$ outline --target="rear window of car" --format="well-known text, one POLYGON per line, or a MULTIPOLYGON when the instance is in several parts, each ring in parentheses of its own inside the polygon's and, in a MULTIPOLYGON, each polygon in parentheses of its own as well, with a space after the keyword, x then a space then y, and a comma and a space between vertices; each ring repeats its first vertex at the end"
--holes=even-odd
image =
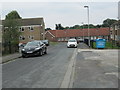
POLYGON ((67 42, 76 42, 76 40, 75 39, 71 39, 67 42))

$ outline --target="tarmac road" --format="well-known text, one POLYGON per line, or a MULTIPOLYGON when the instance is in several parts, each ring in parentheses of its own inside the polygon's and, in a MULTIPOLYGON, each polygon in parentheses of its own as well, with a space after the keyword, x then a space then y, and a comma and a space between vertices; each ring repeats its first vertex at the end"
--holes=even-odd
POLYGON ((67 70, 68 65, 71 58, 75 49, 76 48, 67 48, 66 43, 59 43, 58 45, 54 46, 50 46, 48 49, 48 54, 41 57, 40 56, 36 57, 23 58, 19 58, 15 60, 14 61, 3 65, 2 68, 2 87, 5 88, 58 88, 60 87, 63 80, 65 74, 67 70))
POLYGON ((118 88, 118 50, 104 50, 106 49, 100 50, 91 50, 87 49, 85 50, 79 49, 78 52, 76 62, 74 77, 74 81, 73 88, 118 88))
POLYGON ((118 88, 118 54, 119 54, 117 50, 100 50, 88 49, 88 46, 82 43, 79 44, 78 49, 78 52, 74 53, 74 51, 77 51, 77 49, 73 48, 67 48, 66 43, 60 43, 57 45, 48 47, 48 54, 41 57, 40 56, 36 57, 23 58, 19 58, 11 62, 7 63, 2 66, 2 87, 5 88, 61 88, 61 86, 66 87, 65 84, 68 85, 68 87, 75 88, 118 88), (69 80, 68 75, 70 79, 70 83, 67 81, 67 84, 66 84, 66 80, 68 80, 69 80), (75 56, 75 58, 72 57, 75 56), (74 59, 76 60, 71 60, 74 59), (73 62, 73 67, 72 65, 73 62))

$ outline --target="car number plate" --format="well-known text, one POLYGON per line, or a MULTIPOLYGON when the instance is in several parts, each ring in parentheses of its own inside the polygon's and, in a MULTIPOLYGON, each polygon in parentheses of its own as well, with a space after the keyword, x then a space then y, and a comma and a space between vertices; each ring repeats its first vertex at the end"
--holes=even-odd
POLYGON ((30 52, 26 52, 28 53, 32 53, 32 51, 30 52))

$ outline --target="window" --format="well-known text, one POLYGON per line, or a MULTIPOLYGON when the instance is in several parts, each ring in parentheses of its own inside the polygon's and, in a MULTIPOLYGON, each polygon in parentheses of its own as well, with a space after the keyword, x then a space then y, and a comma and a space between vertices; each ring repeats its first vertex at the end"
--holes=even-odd
POLYGON ((20 32, 24 32, 24 27, 20 27, 19 30, 20 32))
POLYGON ((28 36, 29 39, 33 40, 34 38, 34 36, 28 36))
POLYGON ((35 29, 33 27, 29 27, 29 30, 32 31, 35 29))
POLYGON ((25 40, 25 36, 21 36, 20 35, 19 40, 25 40))

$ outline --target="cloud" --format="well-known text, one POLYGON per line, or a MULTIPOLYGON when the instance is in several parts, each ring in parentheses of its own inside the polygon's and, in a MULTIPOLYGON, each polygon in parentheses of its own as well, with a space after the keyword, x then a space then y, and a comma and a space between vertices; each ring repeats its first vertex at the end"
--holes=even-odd
POLYGON ((1 0, 1 2, 118 2, 120 0, 16 0, 18 1, 14 0, 1 0))
POLYGON ((64 26, 71 26, 77 24, 81 24, 81 22, 87 23, 87 11, 84 7, 84 5, 89 5, 90 11, 90 23, 96 24, 103 23, 101 22, 107 18, 117 18, 117 2, 5 2, 3 3, 2 4, 2 18, 4 19, 6 14, 13 10, 17 10, 21 17, 26 18, 32 17, 33 18, 38 17, 42 17, 44 18, 46 27, 54 28, 55 24, 61 23, 64 26))

